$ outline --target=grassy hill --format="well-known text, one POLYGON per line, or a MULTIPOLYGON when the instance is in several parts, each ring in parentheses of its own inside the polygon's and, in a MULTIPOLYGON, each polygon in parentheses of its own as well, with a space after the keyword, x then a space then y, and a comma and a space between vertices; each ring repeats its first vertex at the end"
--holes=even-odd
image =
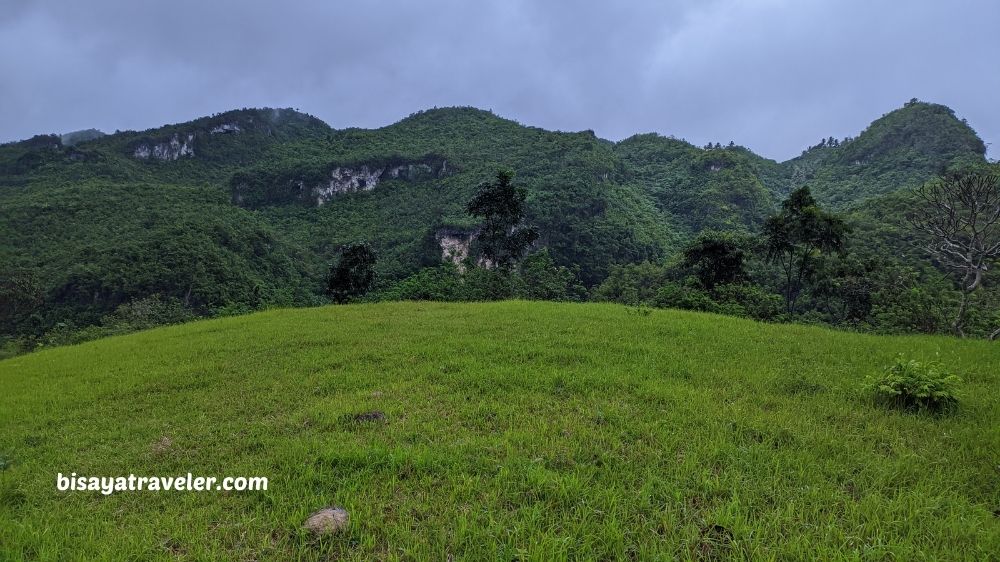
POLYGON ((397 303, 273 311, 188 324, 34 353, 0 362, 0 559, 446 560, 667 559, 673 558, 983 560, 1000 551, 1000 398, 1000 347, 986 342, 934 337, 874 337, 800 326, 775 326, 705 314, 631 309, 613 305, 506 302, 486 304, 397 303), (938 418, 887 411, 868 402, 858 385, 901 353, 922 360, 937 358, 965 379, 958 415, 938 418), (57 492, 54 480, 58 472, 100 476, 195 474, 269 477, 267 492, 128 492, 105 496, 97 492, 57 492), (330 504, 343 505, 352 515, 347 532, 328 539, 314 540, 299 528, 309 512, 330 504), (356 416, 376 411, 385 418, 360 422, 356 416))

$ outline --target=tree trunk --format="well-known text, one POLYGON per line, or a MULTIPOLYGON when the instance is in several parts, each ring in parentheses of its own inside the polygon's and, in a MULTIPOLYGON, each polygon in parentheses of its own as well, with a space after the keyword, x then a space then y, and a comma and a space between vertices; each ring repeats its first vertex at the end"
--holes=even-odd
POLYGON ((996 330, 989 335, 989 340, 992 341, 996 340, 1000 335, 1000 328, 997 328, 996 330))
POLYGON ((963 328, 967 310, 968 296, 968 291, 963 287, 959 310, 956 316, 953 326, 954 333, 956 336, 961 338, 965 336, 963 328))

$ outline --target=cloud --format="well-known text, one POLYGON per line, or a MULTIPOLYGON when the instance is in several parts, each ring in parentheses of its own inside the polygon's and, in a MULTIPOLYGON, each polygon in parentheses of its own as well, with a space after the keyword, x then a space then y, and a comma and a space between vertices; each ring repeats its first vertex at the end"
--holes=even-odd
POLYGON ((1000 37, 990 29, 1000 18, 1000 4, 987 0, 912 0, 904 9, 889 0, 639 0, 631 2, 403 0, 266 2, 177 0, 152 4, 111 0, 31 2, 14 0, 0 16, 0 74, 0 141, 91 127, 106 129, 143 129, 238 107, 263 106, 298 107, 336 126, 383 126, 421 108, 473 104, 525 123, 560 130, 594 129, 601 136, 616 139, 651 130, 700 143, 736 141, 772 158, 787 159, 822 137, 855 135, 873 119, 913 97, 948 104, 975 127, 987 142, 1000 136, 1000 118, 990 102, 1000 87, 1000 37))

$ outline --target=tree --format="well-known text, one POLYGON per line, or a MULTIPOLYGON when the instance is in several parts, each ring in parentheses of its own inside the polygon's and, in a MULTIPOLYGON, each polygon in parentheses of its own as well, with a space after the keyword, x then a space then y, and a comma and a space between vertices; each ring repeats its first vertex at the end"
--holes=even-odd
POLYGON ((711 231, 705 231, 684 250, 682 265, 686 268, 693 270, 705 289, 713 292, 716 286, 744 281, 747 277, 746 268, 748 240, 734 233, 711 231))
POLYGON ((819 258, 825 253, 843 253, 847 234, 849 230, 845 222, 837 216, 821 210, 817 205, 808 188, 804 186, 792 192, 787 200, 782 203, 782 210, 776 215, 769 218, 764 225, 768 260, 781 266, 785 279, 784 293, 787 313, 794 313, 796 302, 806 283, 813 276, 819 258))
POLYGON ((343 249, 339 261, 331 268, 328 280, 327 292, 337 303, 342 304, 361 296, 368 292, 374 284, 375 276, 374 266, 377 260, 376 252, 366 243, 356 243, 348 245, 343 249))
POLYGON ((538 237, 537 229, 523 225, 526 212, 525 208, 526 190, 522 187, 512 185, 513 173, 505 170, 499 170, 494 182, 485 182, 480 185, 476 194, 467 205, 467 213, 484 220, 478 232, 477 243, 482 257, 495 267, 508 270, 519 260, 538 237))
MULTIPOLYGON (((921 204, 907 219, 918 230, 930 237, 924 248, 933 258, 956 275, 960 286, 961 298, 952 327, 956 336, 963 337, 971 294, 981 286, 990 264, 1000 258, 1000 176, 992 172, 976 171, 962 174, 953 174, 925 184, 915 191, 921 204)), ((999 328, 989 336, 994 340, 1000 333, 999 328)))
POLYGON ((0 333, 15 333, 17 324, 39 307, 43 301, 43 293, 40 285, 35 275, 30 270, 16 269, 11 269, 0 272, 0 333))

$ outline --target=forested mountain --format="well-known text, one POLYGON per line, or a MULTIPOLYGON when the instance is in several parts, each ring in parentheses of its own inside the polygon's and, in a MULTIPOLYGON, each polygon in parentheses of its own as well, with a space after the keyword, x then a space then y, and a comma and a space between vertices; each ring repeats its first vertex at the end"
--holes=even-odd
POLYGON ((22 314, 9 313, 3 331, 9 334, 39 334, 60 325, 83 326, 97 322, 123 304, 152 295, 174 298, 196 314, 321 302, 323 278, 341 246, 363 240, 375 247, 381 288, 446 259, 446 251, 467 246, 476 227, 464 208, 477 186, 501 168, 510 169, 527 189, 528 222, 539 230, 538 248, 547 248, 556 264, 573 269, 581 283, 590 288, 605 280, 615 265, 666 260, 703 229, 756 232, 792 189, 808 184, 822 204, 853 214, 868 230, 884 232, 886 217, 864 212, 949 168, 985 163, 985 147, 973 130, 944 106, 913 101, 881 118, 854 139, 826 140, 784 164, 769 160, 736 145, 699 148, 681 140, 646 133, 613 144, 589 132, 556 132, 530 127, 472 107, 424 110, 385 128, 335 130, 314 117, 288 109, 243 109, 141 132, 82 132, 67 140, 50 134, 0 146, 0 257, 9 295, 16 294, 22 314))
POLYGON ((784 167, 791 173, 792 184, 809 184, 820 200, 840 208, 851 207, 866 198, 884 195, 919 185, 929 177, 954 167, 982 163, 986 149, 984 143, 965 121, 957 119, 953 110, 945 106, 911 100, 903 108, 885 115, 874 122, 856 138, 843 140, 829 139, 805 151, 802 156, 785 163, 784 167))

